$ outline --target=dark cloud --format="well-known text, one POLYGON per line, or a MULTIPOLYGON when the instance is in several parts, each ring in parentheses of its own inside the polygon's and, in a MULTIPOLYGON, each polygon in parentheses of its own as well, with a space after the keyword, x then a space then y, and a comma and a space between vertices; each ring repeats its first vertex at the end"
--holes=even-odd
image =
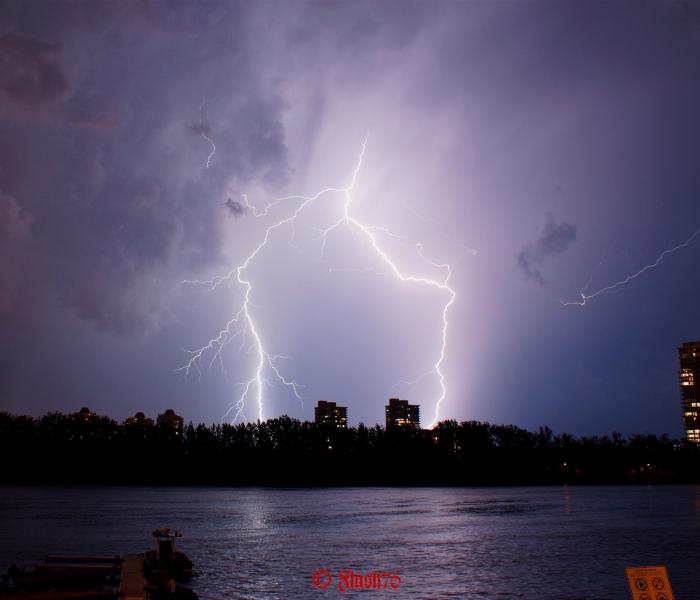
POLYGON ((15 198, 4 194, 0 190, 0 244, 4 241, 22 239, 28 239, 30 236, 30 229, 34 219, 31 213, 21 210, 15 198))
POLYGON ((210 136, 212 132, 211 131, 211 127, 208 123, 200 122, 198 123, 194 123, 189 126, 192 131, 200 135, 210 136))
POLYGON ((0 316, 4 313, 10 314, 16 309, 21 279, 25 273, 22 257, 28 246, 27 242, 31 240, 34 218, 31 213, 22 209, 16 199, 0 192, 0 316))
POLYGON ((544 286, 545 281, 540 269, 543 262, 553 255, 563 253, 576 238, 577 232, 577 226, 566 222, 557 223, 551 214, 548 214, 540 237, 534 242, 523 248, 516 256, 518 266, 526 275, 530 279, 544 286))
MULTIPOLYGON (((179 282, 227 272, 251 247, 268 221, 240 218, 245 193, 260 207, 273 198, 346 183, 363 136, 371 134, 353 205, 370 222, 426 243, 426 255, 451 263, 458 298, 451 309, 445 371, 450 387, 442 416, 568 427, 575 415, 583 415, 580 429, 600 432, 600 417, 570 383, 573 363, 592 363, 620 409, 604 426, 649 428, 659 421, 679 427, 673 365, 666 390, 653 389, 640 412, 638 395, 614 386, 632 363, 643 381, 652 361, 599 350, 601 333, 630 339, 625 348, 648 349, 671 357, 679 340, 698 337, 687 324, 700 323, 692 278, 693 252, 678 253, 639 285, 678 270, 685 290, 661 286, 620 313, 610 304, 614 318, 591 327, 600 312, 555 310, 538 295, 513 294, 513 257, 526 275, 520 285, 544 281, 552 257, 570 247, 578 227, 590 232, 557 278, 562 290, 578 290, 602 249, 634 252, 662 248, 698 219, 696 156, 700 130, 697 26, 675 3, 651 2, 632 14, 624 3, 441 3, 438 8, 417 0, 302 2, 3 0, 0 17, 0 407, 19 411, 76 410, 83 404, 119 417, 141 410, 162 412, 164 400, 193 420, 219 418, 235 391, 213 376, 186 383, 171 373, 183 360, 182 348, 199 347, 225 323, 239 288, 222 286, 215 293, 179 282), (439 238, 439 225, 451 238, 484 251, 466 267, 439 238), (558 215, 575 215, 577 226, 548 217, 543 230, 522 231, 526 215, 544 216, 554 206, 558 215), (399 197, 413 204, 430 197, 420 211, 433 222, 402 218, 399 197), (544 195, 557 181, 567 187, 554 201, 544 195), (652 337, 653 313, 668 316, 652 337), (542 318, 561 323, 543 333, 542 318)), ((287 234, 275 229, 271 248, 254 264, 256 314, 272 349, 295 357, 286 374, 308 385, 307 407, 292 414, 308 419, 311 400, 328 395, 351 408, 353 421, 382 419, 382 399, 397 378, 421 372, 434 361, 435 325, 421 320, 440 308, 389 277, 365 286, 350 276, 315 278, 315 252, 286 253, 287 234), (364 375, 360 388, 346 367, 355 357, 364 375), (386 313, 398 322, 391 332, 378 302, 392 298, 386 313), (377 360, 368 365, 365 342, 376 339, 377 360)), ((338 214, 331 195, 288 235, 316 244, 315 219, 338 214)), ((327 258, 357 262, 361 239, 344 239, 341 228, 330 237, 327 258)), ((250 355, 234 356, 238 342, 224 356, 229 382, 247 379, 250 355)), ((427 377, 409 395, 431 413, 434 381, 427 377)), ((266 415, 296 410, 280 400, 266 415)))
MULTIPOLYGON (((248 40, 238 35, 234 9, 224 4, 194 12, 183 3, 156 3, 146 12, 133 2, 116 11, 91 3, 49 3, 49 16, 35 3, 11 3, 14 8, 1 15, 5 33, 0 36, 0 100, 25 111, 42 108, 61 98, 60 110, 51 111, 51 119, 18 119, 8 112, 0 116, 0 186, 6 195, 0 197, 0 238, 32 236, 32 247, 23 250, 24 272, 33 273, 30 293, 48 306, 52 303, 102 330, 123 335, 144 335, 156 330, 169 315, 167 291, 185 276, 219 264, 227 219, 222 218, 221 199, 254 178, 275 182, 283 182, 287 174, 285 135, 280 121, 283 105, 274 90, 267 90, 252 62, 238 57, 248 40), (210 149, 203 136, 215 138, 217 153, 211 168, 205 168, 210 149), (203 97, 206 101, 207 121, 202 120, 203 97), (14 198, 22 198, 21 210, 14 198)), ((15 296, 23 290, 18 269, 5 269, 15 296)), ((27 302, 27 318, 40 320, 43 310, 27 302)), ((23 304, 15 302, 13 310, 22 312, 23 304)))
POLYGON ((224 203, 224 205, 234 217, 239 217, 245 214, 245 207, 238 201, 228 198, 224 203))
POLYGON ((78 108, 73 107, 67 115, 67 124, 77 127, 81 127, 95 129, 110 129, 116 127, 118 124, 116 117, 108 113, 94 113, 78 108))
POLYGON ((35 109, 53 101, 63 95, 68 88, 68 81, 61 65, 61 45, 42 41, 17 33, 9 32, 0 36, 0 94, 5 101, 21 109, 35 109))

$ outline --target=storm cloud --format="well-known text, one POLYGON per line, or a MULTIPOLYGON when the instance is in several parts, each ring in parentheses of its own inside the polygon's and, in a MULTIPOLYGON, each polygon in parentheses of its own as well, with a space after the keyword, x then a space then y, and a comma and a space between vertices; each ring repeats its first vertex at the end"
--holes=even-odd
POLYGON ((21 209, 15 198, 4 194, 0 190, 0 243, 5 240, 28 239, 30 236, 30 229, 34 219, 31 214, 21 209))
POLYGON ((231 215, 235 217, 239 217, 245 214, 245 208, 241 202, 228 197, 224 204, 224 205, 228 210, 231 215))
MULTIPOLYGON (((13 4, 16 21, 5 25, 20 28, 0 36, 0 95, 16 108, 46 115, 33 121, 0 119, 0 173, 2 235, 27 235, 30 222, 34 221, 35 243, 26 257, 41 297, 53 300, 103 330, 121 334, 154 330, 168 313, 163 291, 174 284, 182 270, 195 270, 220 260, 222 225, 220 206, 229 189, 257 177, 284 180, 286 153, 280 122, 280 102, 262 90, 259 76, 246 64, 206 47, 198 57, 191 48, 201 36, 209 35, 205 9, 192 21, 179 3, 143 11, 128 2, 118 15, 104 15, 102 9, 68 4, 66 15, 56 17, 63 27, 48 30, 39 3, 13 4), (201 139, 204 130, 217 138, 217 161, 210 169, 204 169, 210 147, 201 139), (197 121, 203 96, 213 98, 208 109, 217 132, 197 121), (149 41, 160 32, 162 43, 154 47, 149 41), (222 81, 214 73, 225 72, 232 78, 222 81), (24 212, 20 212, 14 197, 23 199, 24 212), (174 153, 174 146, 188 151, 174 153)), ((231 18, 234 8, 222 6, 220 10, 231 18)))
MULTIPOLYGON (((32 412, 89 408, 120 418, 141 410, 152 416, 170 406, 192 421, 218 420, 249 376, 254 357, 246 330, 221 350, 221 364, 204 359, 201 379, 176 372, 188 355, 222 331, 243 291, 234 278, 214 290, 182 281, 208 281, 238 265, 259 244, 273 219, 289 217, 298 198, 349 184, 363 140, 369 139, 352 198, 352 215, 373 226, 377 243, 409 277, 449 277, 457 296, 451 307, 443 367, 447 392, 440 416, 595 432, 680 427, 673 356, 678 340, 700 336, 689 324, 698 323, 692 246, 624 290, 580 311, 556 302, 576 295, 604 253, 607 261, 595 271, 595 284, 619 280, 700 223, 700 173, 693 161, 700 151, 700 40, 684 5, 675 3, 564 3, 548 0, 525 3, 387 1, 261 2, 128 0, 113 2, 4 0, 0 12, 0 410, 32 412), (604 402, 572 385, 578 368, 594 372, 616 403, 604 402), (602 352, 604 334, 629 341, 602 352), (651 322, 656 314, 670 315, 662 327, 651 322)), ((343 194, 327 193, 294 223, 271 230, 269 244, 250 264, 251 304, 261 334, 287 377, 305 385, 303 406, 281 385, 266 387, 266 414, 311 418, 313 401, 323 397, 349 406, 350 422, 382 423, 385 398, 395 394, 420 404, 429 421, 441 386, 429 371, 437 360, 444 298, 439 289, 399 281, 356 230, 332 226, 342 213, 343 194)), ((244 418, 258 417, 250 402, 244 418)))
POLYGON ((532 243, 524 247, 516 256, 518 266, 529 279, 541 285, 546 284, 540 268, 544 262, 554 255, 563 253, 576 239, 577 231, 577 226, 563 221, 557 223, 552 215, 548 214, 540 236, 532 243))
POLYGON ((68 82, 61 64, 61 45, 40 40, 16 33, 8 32, 0 36, 0 98, 17 108, 28 110, 34 109, 58 99, 68 89, 68 82))

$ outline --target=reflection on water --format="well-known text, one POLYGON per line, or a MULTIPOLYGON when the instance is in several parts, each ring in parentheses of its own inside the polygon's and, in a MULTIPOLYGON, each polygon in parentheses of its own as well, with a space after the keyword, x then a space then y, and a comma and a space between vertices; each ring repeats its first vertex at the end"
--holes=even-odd
POLYGON ((180 546, 192 557, 198 574, 192 585, 204 598, 308 598, 348 597, 333 585, 327 590, 312 589, 311 573, 324 568, 336 574, 347 568, 357 573, 398 571, 402 579, 398 590, 367 592, 397 598, 521 598, 543 600, 620 599, 629 597, 624 567, 666 564, 677 598, 697 598, 700 587, 700 487, 671 486, 667 487, 437 488, 264 489, 132 488, 64 488, 0 487, 0 569, 4 572, 12 562, 32 563, 50 552, 124 553, 141 551, 151 544, 150 533, 156 526, 172 526, 185 532, 180 546))
POLYGON ((512 499, 476 499, 472 500, 458 502, 446 509, 446 511, 470 514, 504 514, 523 513, 527 512, 530 507, 528 502, 519 502, 512 499))

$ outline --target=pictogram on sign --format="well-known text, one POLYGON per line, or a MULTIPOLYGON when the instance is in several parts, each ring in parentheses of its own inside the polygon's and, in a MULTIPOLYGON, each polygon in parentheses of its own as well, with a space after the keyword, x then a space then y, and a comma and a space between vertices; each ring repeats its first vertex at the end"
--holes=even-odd
POLYGON ((666 568, 665 566, 651 566, 649 567, 634 567, 626 568, 626 573, 633 600, 675 600, 672 591, 666 568))

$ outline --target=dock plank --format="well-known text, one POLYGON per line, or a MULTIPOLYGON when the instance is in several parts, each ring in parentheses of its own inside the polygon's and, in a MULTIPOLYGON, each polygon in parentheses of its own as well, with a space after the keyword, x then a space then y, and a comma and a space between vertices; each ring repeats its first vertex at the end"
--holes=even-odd
POLYGON ((119 596, 124 600, 144 600, 145 596, 145 581, 143 571, 144 554, 128 554, 123 557, 121 576, 121 580, 119 588, 119 596))
POLYGON ((81 563, 122 563, 122 557, 118 555, 80 555, 78 554, 68 555, 48 554, 45 559, 46 562, 58 562, 81 563))

